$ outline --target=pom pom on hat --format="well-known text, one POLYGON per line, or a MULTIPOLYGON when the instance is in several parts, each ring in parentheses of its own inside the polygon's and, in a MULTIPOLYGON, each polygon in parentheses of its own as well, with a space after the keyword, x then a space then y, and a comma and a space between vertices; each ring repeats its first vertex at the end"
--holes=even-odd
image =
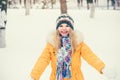
POLYGON ((60 25, 64 23, 68 25, 68 26, 74 30, 73 24, 74 26, 74 20, 67 14, 62 14, 57 18, 56 23, 57 23, 56 30, 57 30, 60 25))

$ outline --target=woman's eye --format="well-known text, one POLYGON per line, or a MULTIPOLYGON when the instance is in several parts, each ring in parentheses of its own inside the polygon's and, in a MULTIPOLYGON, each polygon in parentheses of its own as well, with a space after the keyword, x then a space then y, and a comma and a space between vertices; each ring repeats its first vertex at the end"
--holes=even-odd
POLYGON ((69 27, 69 25, 66 25, 66 27, 69 27))
POLYGON ((61 24, 59 27, 63 27, 61 24))

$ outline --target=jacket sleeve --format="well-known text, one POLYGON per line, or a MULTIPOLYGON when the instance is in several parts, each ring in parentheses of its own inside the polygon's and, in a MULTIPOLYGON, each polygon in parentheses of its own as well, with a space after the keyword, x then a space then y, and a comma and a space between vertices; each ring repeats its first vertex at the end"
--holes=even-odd
POLYGON ((36 80, 39 80, 40 77, 43 72, 48 65, 50 61, 50 49, 49 51, 50 47, 50 44, 47 44, 42 53, 38 59, 32 70, 31 75, 32 78, 36 80))
POLYGON ((97 57, 87 45, 83 42, 81 44, 81 54, 84 60, 85 59, 86 60, 88 64, 89 64, 99 71, 101 73, 102 73, 102 69, 103 69, 105 65, 101 59, 97 57))

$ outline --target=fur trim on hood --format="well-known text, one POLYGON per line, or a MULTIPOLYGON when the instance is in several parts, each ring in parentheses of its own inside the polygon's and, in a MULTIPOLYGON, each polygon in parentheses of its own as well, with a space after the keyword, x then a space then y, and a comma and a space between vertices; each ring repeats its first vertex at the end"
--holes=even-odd
MULTIPOLYGON (((53 39, 56 33, 56 31, 53 31, 50 33, 49 34, 47 37, 47 43, 50 43, 54 48, 55 46, 55 44, 53 39)), ((84 38, 83 39, 83 35, 80 31, 76 30, 74 31, 76 36, 77 36, 76 40, 78 45, 82 42, 83 42, 84 38)))

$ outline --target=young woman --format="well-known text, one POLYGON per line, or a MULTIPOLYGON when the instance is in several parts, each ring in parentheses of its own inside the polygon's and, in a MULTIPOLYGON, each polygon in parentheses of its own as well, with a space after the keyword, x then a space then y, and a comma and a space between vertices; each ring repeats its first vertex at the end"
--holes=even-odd
POLYGON ((80 32, 78 32, 74 31, 74 22, 72 18, 68 15, 66 14, 62 14, 62 15, 58 17, 57 22, 56 28, 55 32, 53 32, 47 41, 46 47, 44 49, 42 53, 38 59, 33 69, 32 68, 31 76, 33 80, 39 80, 40 78, 40 77, 47 66, 50 62, 51 60, 51 65, 52 69, 50 77, 50 80, 84 80, 84 78, 81 69, 80 70, 81 64, 81 57, 83 58, 92 66, 102 74, 102 70, 105 66, 105 65, 91 50, 83 40, 83 38, 80 32))

